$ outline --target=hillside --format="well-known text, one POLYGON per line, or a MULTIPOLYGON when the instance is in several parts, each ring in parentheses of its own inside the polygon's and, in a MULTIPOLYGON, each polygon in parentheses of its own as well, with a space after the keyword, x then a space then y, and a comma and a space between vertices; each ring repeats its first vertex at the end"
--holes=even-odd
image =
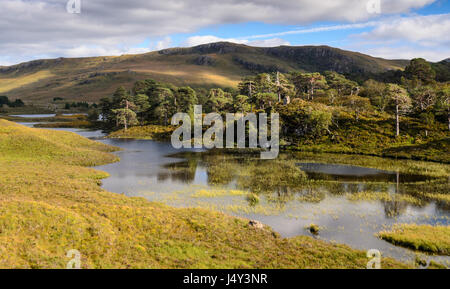
POLYGON ((9 96, 11 99, 18 98, 36 103, 46 103, 55 97, 61 97, 66 100, 94 102, 111 93, 120 85, 129 87, 137 80, 149 78, 178 85, 190 85, 196 87, 219 87, 235 86, 242 77, 256 73, 277 71, 286 72, 295 70, 316 71, 334 70, 340 73, 352 74, 375 73, 404 68, 408 62, 404 60, 387 60, 366 55, 325 46, 316 46, 260 48, 223 42, 188 48, 176 48, 136 55, 126 55, 115 57, 65 58, 32 61, 7 67, 0 67, 0 94, 9 96))

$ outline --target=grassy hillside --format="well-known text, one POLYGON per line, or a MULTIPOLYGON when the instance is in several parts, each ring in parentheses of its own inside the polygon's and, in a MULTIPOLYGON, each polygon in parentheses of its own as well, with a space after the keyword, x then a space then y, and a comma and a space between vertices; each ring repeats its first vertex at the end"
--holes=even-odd
POLYGON ((7 67, 0 68, 0 93, 7 95, 12 99, 17 98, 36 103, 47 103, 55 97, 61 97, 71 101, 97 101, 102 97, 111 93, 119 86, 131 87, 135 81, 148 78, 177 85, 188 85, 202 87, 226 87, 235 86, 241 78, 255 73, 276 71, 287 72, 295 70, 310 71, 319 71, 332 70, 342 73, 360 74, 366 72, 376 73, 394 69, 403 69, 409 61, 379 59, 358 53, 322 46, 259 48, 227 43, 214 43, 190 48, 177 48, 137 55, 127 55, 116 57, 67 58, 38 60, 7 67))
MULTIPOLYGON (((354 250, 346 246, 330 244, 307 237, 284 239, 280 237, 269 228, 258 229, 248 226, 248 221, 205 210, 193 209, 176 209, 147 201, 141 198, 131 198, 103 191, 99 186, 100 180, 107 177, 106 173, 84 167, 116 161, 116 157, 108 153, 116 149, 91 141, 72 133, 32 129, 0 119, 0 268, 64 268, 69 259, 65 257, 68 250, 77 249, 82 253, 82 268, 365 268, 367 260, 364 252, 354 250)), ((383 268, 404 268, 405 265, 388 258, 383 258, 383 268)))

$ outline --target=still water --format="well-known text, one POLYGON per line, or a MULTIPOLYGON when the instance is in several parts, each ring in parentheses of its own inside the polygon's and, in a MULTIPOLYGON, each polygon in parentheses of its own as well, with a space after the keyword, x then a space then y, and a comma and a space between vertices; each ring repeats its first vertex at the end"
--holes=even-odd
MULTIPOLYGON (((55 114, 22 114, 20 115, 9 115, 12 117, 31 118, 49 118, 54 117, 57 115, 55 114)), ((62 116, 66 116, 81 115, 87 115, 84 113, 63 113, 62 116)))
MULTIPOLYGON (((321 229, 318 238, 329 241, 346 244, 354 248, 363 250, 376 249, 380 250, 384 256, 390 256, 405 261, 415 260, 415 252, 394 246, 377 238, 375 234, 398 223, 410 223, 440 225, 449 225, 450 209, 447 204, 430 201, 414 204, 408 203, 397 197, 400 193, 405 194, 411 187, 411 182, 422 182, 431 179, 425 176, 399 174, 395 172, 360 167, 319 162, 305 162, 290 155, 282 154, 277 161, 262 161, 253 156, 216 155, 198 151, 181 153, 168 143, 145 140, 105 139, 100 131, 90 131, 78 129, 59 129, 76 133, 124 149, 116 153, 121 158, 120 162, 96 168, 108 172, 111 176, 103 181, 103 188, 109 191, 130 196, 137 196, 179 207, 199 207, 221 211, 227 214, 257 220, 270 226, 284 237, 312 234, 305 228, 313 223, 319 225, 321 229), (385 192, 390 196, 390 200, 353 200, 347 196, 367 191, 376 192, 385 192), (256 204, 248 199, 249 192, 254 192, 260 197, 256 204)), ((450 258, 442 256, 425 257, 449 265, 450 258)))

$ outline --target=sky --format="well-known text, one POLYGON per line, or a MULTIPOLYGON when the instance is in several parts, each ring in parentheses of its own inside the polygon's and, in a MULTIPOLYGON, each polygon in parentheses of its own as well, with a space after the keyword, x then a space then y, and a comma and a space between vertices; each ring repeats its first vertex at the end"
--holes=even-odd
POLYGON ((436 62, 450 57, 450 0, 168 0, 0 0, 0 67, 43 58, 103 56, 143 53, 173 47, 187 47, 219 41, 226 41, 261 47, 314 45, 325 45, 390 59, 409 59, 420 57, 436 62))

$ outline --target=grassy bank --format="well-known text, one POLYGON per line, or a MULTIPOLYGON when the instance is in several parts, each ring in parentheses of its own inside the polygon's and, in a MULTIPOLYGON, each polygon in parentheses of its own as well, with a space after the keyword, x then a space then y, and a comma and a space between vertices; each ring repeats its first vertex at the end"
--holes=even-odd
POLYGON ((420 251, 436 254, 450 256, 450 226, 439 226, 421 225, 409 224, 407 225, 397 225, 390 231, 380 232, 378 237, 393 244, 409 248, 420 251))
POLYGON ((159 140, 170 140, 171 135, 175 128, 170 126, 150 125, 145 126, 138 126, 132 127, 126 130, 122 129, 111 133, 108 137, 111 138, 125 138, 136 139, 159 140))
POLYGON ((295 151, 322 153, 338 153, 367 155, 400 159, 408 159, 439 162, 446 163, 450 163, 450 133, 445 125, 441 123, 436 123, 432 126, 426 128, 415 120, 411 118, 402 118, 401 127, 401 136, 395 137, 395 123, 393 119, 383 114, 379 115, 370 115, 361 117, 357 120, 352 116, 341 112, 330 129, 330 133, 320 138, 314 139, 289 139, 292 144, 288 148, 295 151), (425 135, 425 130, 428 130, 428 136, 425 135))
MULTIPOLYGON (((284 239, 267 227, 263 229, 256 229, 248 225, 249 221, 199 209, 175 209, 140 198, 132 198, 103 191, 98 184, 107 174, 87 167, 116 161, 117 157, 108 153, 116 149, 70 133, 31 129, 0 119, 0 268, 64 268, 69 260, 66 256, 67 250, 76 249, 82 253, 82 268, 365 268, 368 260, 363 252, 345 246, 327 243, 307 237, 284 239)), ((408 266, 385 257, 382 264, 384 268, 404 268, 408 266)))

